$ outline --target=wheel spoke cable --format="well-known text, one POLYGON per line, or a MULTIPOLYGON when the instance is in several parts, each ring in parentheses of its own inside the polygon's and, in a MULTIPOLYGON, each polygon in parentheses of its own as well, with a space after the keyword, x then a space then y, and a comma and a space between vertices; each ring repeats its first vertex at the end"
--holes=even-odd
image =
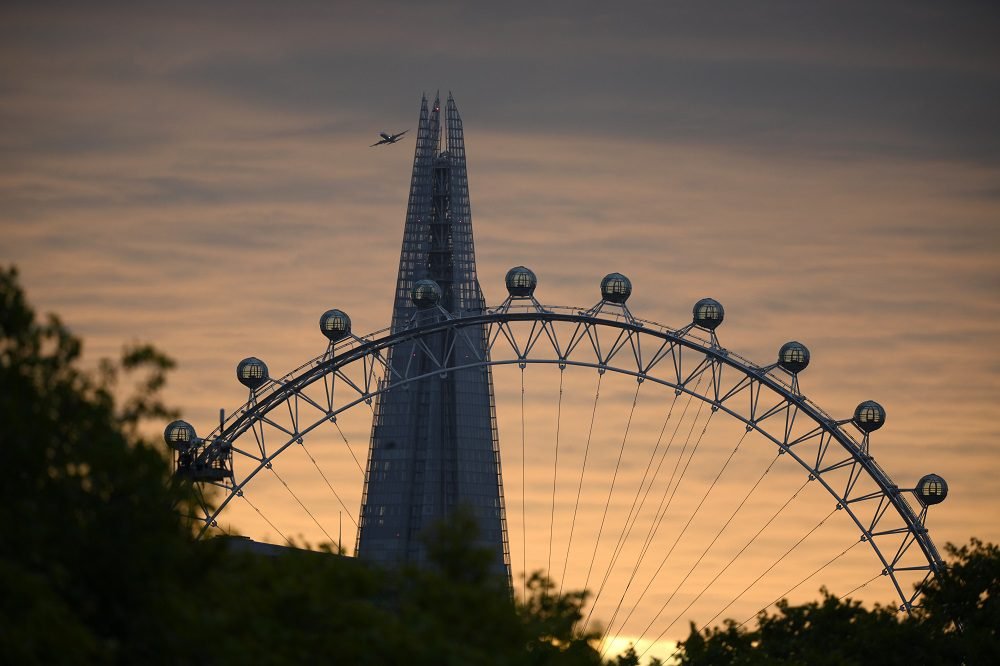
POLYGON ((636 523, 650 491, 658 475, 663 462, 674 440, 671 436, 653 475, 646 486, 646 481, 668 425, 672 417, 679 395, 676 391, 655 445, 652 451, 641 481, 638 487, 623 528, 616 545, 609 570, 614 567, 636 523), (642 500, 638 501, 641 493, 642 500), (645 493, 641 492, 645 486, 645 493))
MULTIPOLYGON (((781 453, 775 455, 775 456, 740 502, 732 512, 725 522, 718 530, 709 544, 699 558, 699 563, 732 522, 736 516, 753 494, 777 461, 781 453)), ((627 623, 638 604, 648 590, 652 582, 652 579, 650 582, 639 596, 632 608, 629 614, 622 623, 623 628, 627 623)), ((699 595, 699 597, 707 590, 707 586, 699 595)))
MULTIPOLYGON (((834 508, 821 520, 778 558, 763 572, 748 585, 721 610, 706 623, 702 628, 703 629, 714 621, 727 610, 758 582, 771 571, 812 534, 816 531, 838 510, 834 508)), ((658 642, 662 637, 691 606, 694 602, 694 599, 657 637, 651 644, 658 642)), ((640 656, 644 655, 649 648, 647 647, 640 656)))
MULTIPOLYGON (((765 606, 761 608, 751 616, 741 622, 738 628, 741 628, 760 614, 782 599, 787 598, 788 595, 803 584, 842 557, 862 541, 856 539, 853 543, 820 567, 805 577, 765 606)), ((868 583, 864 583, 847 594, 850 594, 868 583)), ((872 578, 869 582, 875 578, 872 578)))
POLYGON ((287 537, 267 518, 255 504, 251 502, 244 492, 240 491, 239 496, 246 501, 249 506, 290 546, 295 547, 291 540, 287 537))
POLYGON ((845 594, 834 597, 839 601, 844 599, 848 597, 852 594, 865 587, 874 581, 878 578, 885 575, 885 573, 881 572, 871 578, 857 586, 845 594))
MULTIPOLYGON (((637 387, 629 413, 615 469, 613 475, 608 497, 604 509, 590 565, 589 566, 587 576, 583 587, 586 589, 594 566, 607 515, 610 505, 623 453, 625 448, 633 417, 636 409, 639 391, 642 385, 642 382, 637 382, 637 387)), ((584 624, 585 631, 595 606, 599 592, 591 606, 584 624)))
POLYGON ((338 423, 335 419, 333 422, 358 468, 363 477, 365 473, 346 436, 338 423))
MULTIPOLYGON (((666 487, 659 506, 653 520, 653 527, 646 538, 627 582, 626 589, 630 586, 647 554, 658 531, 665 519, 673 500, 690 464, 694 457, 713 417, 716 412, 712 410, 705 422, 701 432, 696 440, 676 482, 673 483, 678 468, 690 441, 705 403, 701 402, 696 413, 673 471, 666 487)), ((652 584, 652 578, 645 587, 640 599, 652 584)))
MULTIPOLYGON (((698 594, 693 601, 697 601, 755 540, 766 528, 791 502, 806 485, 805 482, 765 524, 761 527, 751 540, 734 556, 698 594)), ((713 538, 712 545, 728 527, 771 470, 782 454, 778 452, 762 473, 713 538)), ((630 616, 649 589, 649 584, 636 601, 629 616, 623 621, 622 626, 626 624, 630 616)), ((643 633, 649 629, 656 620, 655 616, 643 633)))
MULTIPOLYGON (((666 457, 670 450, 683 424, 694 396, 693 392, 688 397, 679 419, 674 429, 666 447, 663 452, 658 463, 657 468, 646 490, 646 494, 640 504, 639 512, 645 503, 646 497, 659 475, 660 470, 666 457)), ((654 514, 653 520, 653 524, 656 524, 656 519, 665 501, 679 464, 685 452, 690 440, 690 435, 696 425, 698 417, 700 414, 700 409, 696 413, 695 420, 683 447, 675 464, 670 480, 665 488, 659 504, 654 514)), ((640 562, 646 546, 652 538, 647 534, 642 547, 640 557, 640 562)), ((620 554, 621 550, 620 548, 612 559, 612 567, 620 554)), ((592 611, 602 590, 599 590, 597 595, 591 606, 592 611)), ((638 518, 638 511, 633 518, 633 527, 638 518)), ((633 578, 638 567, 638 561, 632 572, 633 578)), ((680 393, 678 391, 675 395, 675 401, 679 397, 680 393)), ((695 393, 700 383, 700 377, 699 381, 695 388, 695 393)), ((669 417, 668 413, 668 418, 664 425, 665 430, 669 417)), ((623 548, 624 541, 621 541, 621 547, 623 548)))
POLYGON ((521 428, 521 501, 522 527, 522 551, 523 573, 522 596, 523 600, 527 603, 526 588, 526 583, 528 575, 526 556, 527 526, 526 523, 526 501, 525 460, 525 388, 524 373, 525 367, 522 363, 520 367, 520 406, 521 428))
MULTIPOLYGON (((650 584, 657 577, 665 564, 669 559, 679 542, 698 514, 700 510, 750 432, 746 429, 742 435, 692 513, 682 530, 678 533, 666 554, 650 579, 650 584)), ((668 606, 676 594, 701 561, 705 554, 714 542, 713 540, 677 585, 663 605, 657 616, 668 606)), ((624 591, 607 626, 606 634, 609 633, 623 602, 624 598, 628 591, 628 585, 624 591)), ((629 617, 627 617, 620 628, 623 628, 629 617)))
POLYGON ((601 382, 603 377, 603 373, 598 373, 598 376, 592 413, 583 459, 579 481, 578 490, 574 507, 569 536, 559 589, 559 595, 561 596, 571 548, 582 489, 588 456, 590 447, 600 394, 601 382))
MULTIPOLYGON (((652 523, 653 527, 647 535, 641 548, 639 557, 634 568, 633 577, 638 569, 653 541, 669 509, 681 480, 697 449, 697 443, 687 459, 680 478, 677 477, 677 471, 690 444, 693 433, 696 428, 700 415, 705 403, 699 400, 699 405, 677 459, 653 517, 652 523), (677 483, 673 484, 676 477, 677 483)), ((676 435, 684 421, 684 417, 694 397, 692 393, 673 435, 676 435)), ((694 392, 697 392, 701 378, 695 387, 694 392)), ((704 428, 701 435, 704 435, 704 428)))
MULTIPOLYGON (((654 517, 654 525, 643 546, 626 583, 624 595, 632 584, 659 528, 663 523, 671 503, 691 461, 696 453, 714 415, 716 411, 711 411, 682 470, 664 508, 663 502, 670 487, 669 481, 661 501, 662 513, 658 512, 658 517, 654 517)), ((701 403, 695 417, 670 480, 672 482, 678 466, 689 443, 704 403, 701 403)), ((622 625, 626 623, 652 584, 663 565, 662 561, 660 566, 650 579, 639 596, 622 625)))
POLYGON ((351 510, 347 506, 336 491, 331 483, 305 445, 304 441, 301 441, 300 444, 313 465, 325 482, 329 489, 346 512, 350 519, 355 525, 356 529, 358 527, 358 523, 353 517, 351 510))
POLYGON ((268 468, 282 484, 288 492, 302 508, 325 535, 330 543, 335 543, 335 541, 316 518, 314 514, 310 511, 272 466, 268 468))
POLYGON ((553 480, 550 519, 549 542, 546 575, 551 576, 552 574, 551 566, 552 562, 552 548, 554 525, 555 504, 557 485, 557 477, 561 423, 561 413, 563 397, 563 383, 565 370, 560 367, 559 394, 557 408, 557 421, 555 445, 555 452, 553 468, 553 480))

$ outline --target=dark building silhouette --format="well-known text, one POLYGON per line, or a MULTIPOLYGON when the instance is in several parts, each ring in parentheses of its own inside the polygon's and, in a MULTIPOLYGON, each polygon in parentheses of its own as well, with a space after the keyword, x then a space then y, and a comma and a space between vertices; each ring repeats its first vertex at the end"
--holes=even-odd
MULTIPOLYGON (((413 341, 393 347, 384 381, 390 388, 376 402, 357 549, 358 557, 378 562, 423 564, 427 557, 420 533, 463 505, 475 516, 479 531, 476 543, 495 552, 495 571, 509 580, 510 569, 492 379, 490 367, 446 371, 396 389, 390 386, 395 377, 429 372, 434 367, 427 351, 441 359, 454 342, 455 332, 443 332, 425 340, 426 350, 413 341)), ((442 129, 439 97, 429 109, 426 96, 422 100, 392 320, 393 333, 430 320, 483 312, 485 304, 477 277, 462 121, 454 101, 449 94, 442 129)), ((487 357, 486 332, 467 328, 460 353, 455 355, 450 367, 476 356, 487 357)))

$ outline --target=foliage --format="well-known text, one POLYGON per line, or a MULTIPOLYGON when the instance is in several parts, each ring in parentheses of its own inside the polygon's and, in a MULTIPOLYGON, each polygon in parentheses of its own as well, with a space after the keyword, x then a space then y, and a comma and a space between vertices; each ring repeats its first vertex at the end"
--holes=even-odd
POLYGON ((80 369, 81 343, 54 315, 40 323, 25 298, 15 269, 0 269, 0 446, 7 464, 4 482, 0 484, 0 515, 4 531, 0 552, 0 663, 37 664, 86 663, 234 663, 277 664, 325 661, 356 664, 600 664, 591 636, 580 635, 576 628, 586 596, 582 593, 553 594, 551 581, 537 574, 530 579, 531 597, 518 604, 490 570, 490 556, 469 547, 474 521, 461 513, 426 536, 431 566, 419 570, 383 571, 333 554, 292 550, 278 558, 240 551, 221 539, 196 543, 182 516, 194 505, 190 487, 173 482, 164 445, 143 440, 142 424, 151 418, 161 424, 175 415, 158 398, 173 361, 148 344, 126 348, 119 362, 103 361, 93 373, 80 369))
POLYGON ((968 544, 960 547, 948 543, 945 548, 949 556, 949 566, 928 584, 916 617, 927 630, 940 638, 938 642, 947 645, 948 652, 966 664, 1000 663, 1000 546, 972 538, 968 544))
POLYGON ((589 595, 586 591, 575 591, 559 594, 553 581, 539 572, 533 572, 526 581, 527 597, 520 602, 519 608, 527 639, 529 658, 523 663, 538 664, 600 664, 599 656, 592 646, 600 637, 600 631, 584 633, 578 628, 583 616, 582 610, 589 595))
MULTIPOLYGON (((221 538, 197 543, 182 516, 195 504, 190 486, 173 482, 164 446, 142 439, 142 424, 151 418, 161 424, 174 416, 158 397, 173 362, 149 344, 127 347, 118 363, 103 361, 95 372, 80 370, 81 343, 54 315, 40 323, 24 297, 15 269, 0 269, 0 444, 6 465, 0 489, 0 590, 0 664, 232 663, 280 664, 318 661, 355 664, 602 664, 595 646, 599 633, 579 629, 587 592, 557 593, 551 580, 536 572, 526 580, 527 598, 515 601, 491 570, 491 556, 469 546, 476 521, 461 512, 426 535, 429 567, 388 572, 327 552, 294 550, 277 557, 241 552, 221 538)), ((823 590, 822 599, 798 607, 780 601, 774 613, 761 612, 753 628, 733 624, 692 632, 679 651, 680 664, 845 663, 998 663, 1000 547, 975 540, 960 548, 948 545, 951 566, 928 585, 921 610, 901 620, 892 608, 865 609, 856 601, 838 599, 823 590)), ((638 666, 639 657, 630 649, 607 664, 638 666)))
POLYGON ((821 600, 793 607, 785 600, 778 602, 776 613, 760 612, 755 627, 746 628, 728 619, 721 627, 707 628, 699 632, 693 622, 688 639, 683 641, 678 655, 681 664, 851 664, 856 663, 911 664, 928 663, 959 664, 1000 663, 998 596, 1000 592, 1000 547, 972 539, 969 545, 958 548, 948 543, 947 550, 952 559, 944 571, 931 580, 924 591, 921 607, 905 616, 894 608, 879 606, 867 610, 857 601, 837 598, 824 589, 821 600))
POLYGON ((164 600, 174 599, 180 580, 175 576, 150 575, 169 566, 180 573, 193 564, 184 528, 172 506, 183 506, 189 499, 181 488, 171 485, 168 465, 161 451, 136 435, 142 419, 170 414, 150 390, 116 408, 115 393, 119 376, 144 374, 143 387, 157 389, 173 362, 147 345, 126 349, 120 366, 104 363, 101 373, 89 374, 77 368, 82 345, 54 315, 39 323, 19 287, 15 269, 0 269, 0 442, 6 464, 4 481, 0 485, 0 520, 5 534, 0 542, 0 582, 5 590, 0 616, 0 637, 6 653, 0 660, 9 663, 114 660, 123 645, 169 643, 176 628, 164 618, 164 600))

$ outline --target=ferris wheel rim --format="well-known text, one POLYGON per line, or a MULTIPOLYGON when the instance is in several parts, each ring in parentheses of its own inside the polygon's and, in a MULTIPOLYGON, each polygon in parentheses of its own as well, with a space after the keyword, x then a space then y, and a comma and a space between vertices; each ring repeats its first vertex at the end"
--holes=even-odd
MULTIPOLYGON (((899 552, 892 565, 875 540, 874 526, 867 528, 851 507, 853 501, 841 496, 823 477, 823 470, 812 468, 799 454, 759 425, 759 420, 750 421, 724 404, 725 400, 661 377, 607 363, 586 362, 567 358, 530 358, 525 354, 512 359, 492 360, 487 348, 486 358, 464 365, 448 366, 447 372, 508 365, 551 365, 583 367, 634 377, 640 382, 648 380, 700 399, 759 433, 792 458, 837 501, 837 509, 845 510, 861 534, 860 541, 868 541, 902 602, 901 610, 911 611, 927 577, 939 571, 943 563, 921 517, 926 515, 926 507, 919 515, 914 512, 896 484, 852 436, 840 427, 851 420, 837 421, 787 383, 772 375, 774 366, 759 366, 717 344, 714 335, 710 341, 691 334, 691 328, 675 329, 631 317, 607 317, 583 309, 539 305, 519 311, 499 308, 457 317, 448 316, 393 332, 386 328, 363 337, 354 337, 338 346, 331 344, 327 351, 251 394, 251 398, 207 437, 233 443, 271 411, 299 395, 307 387, 349 365, 371 358, 372 368, 388 366, 381 352, 443 331, 524 322, 547 324, 556 322, 616 328, 631 335, 647 335, 705 356, 711 365, 725 365, 780 397, 786 405, 800 411, 841 446, 873 481, 904 522, 912 541, 904 544, 906 548, 917 542, 928 566, 901 570, 927 570, 927 575, 914 594, 907 596, 896 577, 894 565, 903 554, 899 552)), ((335 420, 337 415, 389 391, 440 373, 436 369, 421 375, 406 378, 388 387, 362 391, 357 385, 358 397, 329 412, 304 429, 289 434, 289 440, 261 458, 233 449, 258 463, 253 470, 231 485, 215 484, 227 491, 224 500, 205 519, 197 538, 204 536, 234 497, 242 496, 244 488, 280 454, 327 421, 335 420)))

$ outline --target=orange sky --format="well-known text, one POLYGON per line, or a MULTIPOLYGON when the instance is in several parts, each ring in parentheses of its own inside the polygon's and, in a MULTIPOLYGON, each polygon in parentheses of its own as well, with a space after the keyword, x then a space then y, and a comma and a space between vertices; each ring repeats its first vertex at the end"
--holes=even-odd
MULTIPOLYGON (((782 343, 795 338, 810 346, 814 361, 801 378, 804 393, 834 416, 847 417, 860 400, 876 399, 888 409, 887 426, 873 438, 873 455, 903 488, 930 471, 947 478, 952 495, 930 515, 935 541, 1000 540, 998 440, 1000 157, 994 15, 951 15, 933 6, 836 3, 807 16, 796 4, 775 3, 766 15, 733 9, 719 14, 644 4, 620 14, 598 2, 479 12, 467 6, 305 5, 283 11, 243 5, 45 10, 4 8, 0 25, 0 260, 16 264, 38 309, 57 312, 85 339, 90 360, 114 354, 130 340, 151 340, 179 360, 167 396, 202 433, 246 398, 232 371, 239 358, 256 354, 280 375, 324 350, 315 320, 329 306, 349 311, 357 332, 377 331, 389 322, 413 143, 369 150, 377 132, 413 128, 422 91, 452 90, 464 119, 480 278, 489 303, 503 300, 502 276, 513 264, 533 267, 544 303, 591 306, 604 273, 624 271, 635 284, 630 305, 637 316, 681 327, 698 297, 713 296, 727 307, 721 343, 758 363, 769 363, 782 343)), ((514 569, 546 565, 558 374, 529 367, 525 409, 528 493, 521 486, 519 375, 515 368, 495 373, 514 569)), ((752 437, 693 525, 623 635, 636 637, 774 453, 752 437)), ((602 395, 575 544, 566 585, 582 585, 635 384, 613 379, 602 395)), ((688 617, 706 621, 833 507, 813 488, 664 637, 683 637, 688 617)), ((567 371, 553 552, 564 553, 595 380, 590 372, 567 371)), ((844 519, 817 532, 725 615, 743 620, 857 538, 844 519)), ((775 471, 726 544, 712 551, 663 615, 668 622, 803 479, 788 463, 775 471)), ((668 406, 668 397, 642 388, 609 521, 616 539, 668 406)), ((712 424, 658 550, 666 550, 739 434, 734 424, 712 424)), ((292 451, 278 466, 331 533, 338 529, 339 509, 308 458, 292 451)), ((324 535, 272 479, 247 492, 282 531, 320 541, 324 535)), ((878 573, 871 553, 859 547, 793 593, 793 599, 813 598, 821 583, 842 594, 878 573)), ((360 475, 333 435, 319 436, 309 448, 350 504, 360 501, 360 475)), ((228 521, 254 538, 281 540, 246 506, 233 508, 228 521)), ((344 432, 358 453, 366 446, 371 416, 359 412, 343 419, 344 432)), ((868 600, 893 600, 881 579, 857 594, 868 600)), ((626 576, 614 574, 607 594, 616 603, 626 576)), ((594 616, 608 620, 614 608, 603 596, 594 616)), ((353 524, 344 517, 345 540, 353 544, 353 524)))

